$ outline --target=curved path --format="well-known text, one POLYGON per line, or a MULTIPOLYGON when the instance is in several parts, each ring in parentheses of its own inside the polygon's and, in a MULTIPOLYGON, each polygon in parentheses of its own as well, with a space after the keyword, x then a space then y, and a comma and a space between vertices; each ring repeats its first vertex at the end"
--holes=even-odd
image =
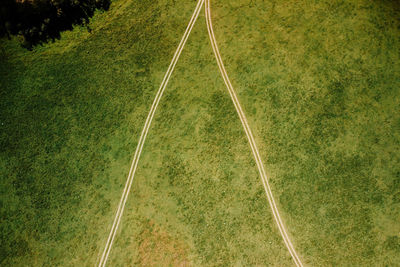
POLYGON ((115 217, 107 242, 98 265, 100 267, 104 267, 108 259, 110 251, 114 241, 123 213, 125 206, 131 187, 143 146, 145 141, 153 118, 158 105, 163 94, 177 62, 196 21, 198 17, 204 2, 204 0, 199 0, 190 21, 182 38, 170 64, 168 69, 158 90, 154 100, 147 118, 138 143, 127 179, 115 217))
POLYGON ((303 265, 292 244, 283 224, 274 200, 271 189, 269 185, 267 176, 265 172, 263 164, 257 147, 253 136, 244 113, 242 109, 236 94, 230 81, 222 60, 217 44, 213 29, 210 8, 210 0, 205 0, 205 9, 207 26, 210 40, 220 71, 230 95, 243 127, 252 150, 253 155, 255 159, 263 184, 273 215, 285 244, 288 249, 291 256, 297 266, 303 266, 303 265))
POLYGON ((247 137, 261 177, 262 181, 273 215, 285 244, 288 249, 291 256, 297 266, 303 266, 303 265, 292 244, 283 224, 274 200, 268 181, 261 158, 252 133, 249 126, 236 94, 230 81, 224 66, 217 44, 213 30, 210 9, 210 0, 199 0, 189 23, 178 47, 161 84, 157 92, 141 134, 121 198, 114 221, 98 266, 103 267, 106 265, 123 213, 137 167, 141 152, 157 107, 164 92, 182 51, 197 19, 205 1, 205 8, 207 27, 212 47, 222 76, 226 85, 247 137))

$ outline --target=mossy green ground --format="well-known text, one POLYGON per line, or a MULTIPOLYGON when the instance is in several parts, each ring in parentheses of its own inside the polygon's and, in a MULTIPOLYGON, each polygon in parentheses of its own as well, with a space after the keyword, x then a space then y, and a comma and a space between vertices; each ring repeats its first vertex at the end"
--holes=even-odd
MULTIPOLYGON (((396 266, 400 261, 400 14, 399 6, 388 1, 291 1, 233 0, 212 2, 215 32, 226 67, 238 94, 260 149, 280 211, 297 250, 305 264, 313 266, 396 266)), ((114 1, 109 12, 96 15, 91 24, 92 34, 81 28, 64 34, 61 40, 29 52, 19 47, 16 41, 2 40, 0 59, 0 204, 0 263, 4 266, 94 266, 98 260, 109 232, 140 132, 156 92, 195 6, 195 1, 114 1)), ((167 88, 150 130, 119 231, 109 261, 111 266, 172 264, 213 265, 261 265, 286 266, 293 264, 274 223, 245 135, 218 70, 209 41, 202 12, 167 88)))

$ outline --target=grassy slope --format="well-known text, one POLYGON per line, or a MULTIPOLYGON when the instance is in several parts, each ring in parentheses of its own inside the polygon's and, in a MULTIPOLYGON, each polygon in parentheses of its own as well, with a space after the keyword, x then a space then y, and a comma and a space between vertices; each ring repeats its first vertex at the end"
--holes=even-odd
POLYGON ((144 17, 136 13, 126 16, 126 8, 121 7, 122 1, 114 4, 111 11, 95 18, 93 24, 93 34, 89 34, 83 29, 78 29, 72 33, 66 33, 62 40, 31 53, 21 49, 14 43, 5 42, 1 68, 1 148, 1 188, 2 192, 1 263, 21 265, 30 261, 37 265, 60 265, 93 264, 109 230, 109 223, 114 213, 141 128, 155 92, 165 70, 179 34, 172 31, 162 31, 167 27, 183 31, 192 7, 190 3, 185 3, 181 12, 177 14, 177 6, 141 1, 140 11, 148 10, 144 17), (173 19, 167 19, 165 14, 170 14, 173 19))
POLYGON ((273 183, 274 191, 287 218, 287 224, 303 257, 312 265, 383 265, 396 266, 400 261, 400 168, 400 102, 400 37, 399 4, 359 1, 329 1, 323 4, 312 1, 247 1, 230 1, 230 5, 219 2, 213 6, 217 21, 217 35, 221 41, 221 49, 232 77, 262 148, 273 183))
MULTIPOLYGON (((280 206, 300 254, 310 265, 375 265, 379 262, 394 265, 399 261, 399 129, 399 32, 398 11, 391 5, 331 1, 331 5, 309 1, 276 3, 250 0, 213 3, 216 32, 226 64, 259 143, 280 206)), ((193 2, 147 1, 121 3, 117 0, 109 13, 98 15, 93 22, 94 34, 89 34, 81 28, 66 34, 62 40, 31 53, 21 50, 13 43, 5 43, 0 65, 1 111, 0 141, 1 239, 0 261, 4 264, 93 265, 105 241, 145 116, 194 6, 193 2)), ((130 263, 148 265, 163 262, 225 265, 230 264, 288 265, 290 260, 274 225, 245 137, 216 67, 206 33, 204 19, 201 15, 174 74, 152 126, 111 258, 115 266, 130 263)))

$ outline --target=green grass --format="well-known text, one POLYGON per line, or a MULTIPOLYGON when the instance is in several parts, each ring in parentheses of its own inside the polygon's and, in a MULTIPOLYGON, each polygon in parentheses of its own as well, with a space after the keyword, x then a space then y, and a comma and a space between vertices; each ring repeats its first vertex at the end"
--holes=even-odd
MULTIPOLYGON (((280 210, 296 248, 305 263, 312 266, 396 266, 400 260, 400 24, 398 3, 387 1, 233 1, 211 1, 215 31, 226 66, 255 136, 280 210)), ((140 132, 156 92, 195 6, 195 1, 115 1, 108 12, 96 15, 92 21, 92 34, 81 28, 64 34, 61 40, 29 52, 19 47, 16 41, 2 40, 0 54, 0 234, 0 263, 4 266, 46 265, 93 266, 97 261, 109 232, 140 132)), ((171 264, 288 266, 292 263, 274 222, 245 135, 218 70, 209 41, 202 12, 161 101, 147 139, 122 222, 109 260, 110 266, 171 264)))

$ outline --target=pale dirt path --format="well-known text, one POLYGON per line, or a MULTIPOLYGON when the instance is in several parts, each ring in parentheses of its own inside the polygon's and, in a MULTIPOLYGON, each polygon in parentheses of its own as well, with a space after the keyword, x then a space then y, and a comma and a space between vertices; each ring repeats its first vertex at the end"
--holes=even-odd
POLYGON ((115 218, 105 247, 98 266, 103 267, 105 266, 121 220, 125 206, 131 187, 143 146, 156 110, 169 80, 176 65, 180 55, 197 19, 203 4, 205 1, 205 9, 207 26, 210 39, 215 56, 221 73, 244 129, 253 153, 263 184, 273 215, 285 244, 288 248, 289 252, 297 266, 303 266, 303 265, 292 244, 283 224, 274 200, 268 181, 261 158, 252 133, 249 127, 248 123, 226 71, 218 48, 212 26, 210 7, 210 0, 199 0, 195 10, 167 71, 156 95, 142 131, 135 153, 127 180, 121 198, 115 218))
POLYGON ((138 143, 127 179, 112 227, 105 247, 98 265, 100 267, 104 267, 107 261, 122 217, 125 206, 131 187, 141 153, 153 118, 156 110, 170 78, 188 38, 198 17, 204 2, 204 0, 199 0, 189 23, 177 49, 156 95, 147 118, 138 143))
POLYGON ((273 197, 271 189, 269 185, 267 176, 265 172, 263 164, 257 147, 253 136, 244 113, 242 109, 236 94, 230 81, 222 60, 213 30, 212 23, 210 8, 210 0, 205 0, 205 9, 207 26, 210 39, 212 46, 220 71, 235 107, 240 119, 253 153, 262 181, 273 215, 280 232, 285 244, 288 249, 291 256, 296 266, 303 266, 301 261, 294 248, 286 231, 273 197))

